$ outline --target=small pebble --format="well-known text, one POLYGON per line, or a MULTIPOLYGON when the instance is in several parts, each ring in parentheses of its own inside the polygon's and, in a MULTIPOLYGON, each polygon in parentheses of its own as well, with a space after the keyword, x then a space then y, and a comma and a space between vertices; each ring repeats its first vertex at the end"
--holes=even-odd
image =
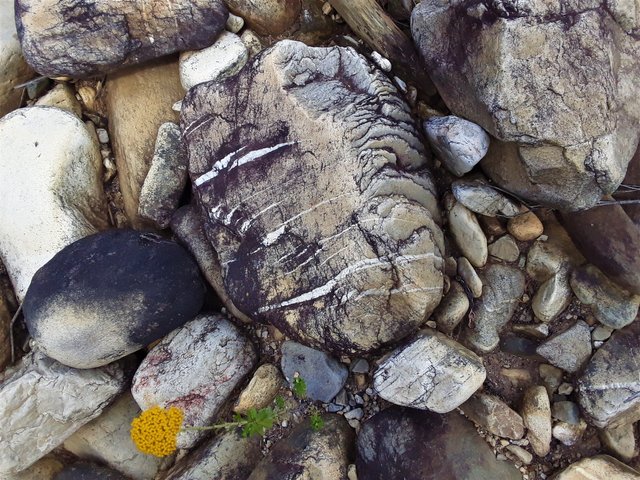
POLYGON ((535 239, 542 235, 544 228, 542 223, 539 219, 533 212, 530 211, 520 215, 509 219, 507 227, 508 231, 519 241, 530 241, 535 239))
POLYGON ((226 29, 233 33, 237 33, 243 28, 244 24, 244 19, 231 13, 230 12, 226 24, 226 29))
POLYGON ((109 136, 107 130, 103 128, 97 128, 96 131, 100 143, 103 144, 108 144, 109 140, 109 136))
POLYGON ((558 387, 558 393, 561 395, 570 395, 573 391, 573 387, 574 386, 569 383, 565 382, 558 387))
POLYGON ((386 72, 390 72, 392 68, 391 62, 386 58, 376 51, 374 51, 370 54, 372 59, 380 69, 386 72))
POLYGON ((356 408, 352 410, 349 410, 351 411, 345 413, 344 416, 347 420, 351 420, 353 419, 360 420, 364 416, 364 412, 362 408, 356 408))

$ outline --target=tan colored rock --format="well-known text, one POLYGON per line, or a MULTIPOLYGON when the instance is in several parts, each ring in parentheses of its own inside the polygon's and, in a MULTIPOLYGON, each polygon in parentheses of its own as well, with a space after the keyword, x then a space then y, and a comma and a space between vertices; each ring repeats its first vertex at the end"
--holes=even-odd
POLYGON ((487 239, 479 224, 475 214, 458 202, 455 202, 448 212, 449 226, 454 239, 460 250, 473 266, 478 267, 482 267, 486 264, 488 255, 487 239))
POLYGON ((529 241, 534 240, 543 234, 544 229, 543 225, 539 218, 533 212, 529 211, 521 215, 516 216, 509 219, 507 226, 508 231, 519 241, 529 241))
POLYGON ((125 209, 128 219, 135 228, 146 224, 138 215, 140 191, 152 161, 157 134, 160 125, 166 122, 178 122, 178 114, 172 110, 172 105, 184 97, 184 91, 180 83, 177 59, 172 57, 139 66, 128 68, 106 78, 106 103, 109 120, 109 132, 115 157, 125 209))
POLYGON ((224 0, 231 11, 244 19, 247 25, 261 35, 277 35, 283 32, 293 24, 301 10, 301 4, 300 0, 224 0))
POLYGON ((469 309, 470 304, 468 296, 460 284, 456 281, 452 281, 449 291, 436 309, 431 317, 437 324, 439 330, 446 333, 451 333, 462 320, 469 309))
POLYGON ((535 386, 530 388, 525 393, 522 402, 522 417, 527 430, 527 437, 536 455, 543 457, 549 453, 552 436, 551 408, 546 388, 541 386, 535 386))
POLYGON ((249 383, 241 393, 233 409, 237 413, 245 413, 252 408, 258 409, 266 407, 271 404, 278 392, 284 384, 284 380, 278 368, 270 364, 262 364, 255 372, 249 383))
POLYGON ((466 257, 460 257, 457 262, 457 272, 471 292, 474 298, 480 298, 482 294, 483 284, 482 280, 473 266, 466 257))
POLYGON ((16 30, 14 12, 14 0, 0 0, 0 117, 20 107, 20 100, 23 93, 23 89, 14 89, 15 86, 27 81, 36 74, 27 64, 23 56, 22 51, 16 30))
POLYGON ((640 479, 640 473, 617 460, 607 455, 599 455, 594 457, 584 458, 574 463, 557 475, 553 480, 636 480, 640 479))
POLYGON ((511 235, 504 235, 488 246, 488 251, 491 256, 507 262, 514 262, 519 259, 520 252, 519 247, 511 235))
POLYGON ((599 437, 604 446, 610 453, 623 461, 628 462, 635 456, 636 452, 635 429, 634 424, 625 424, 620 426, 602 429, 599 433, 599 437))
POLYGON ((1 480, 55 480, 58 473, 63 470, 64 464, 53 455, 47 455, 33 464, 28 468, 18 473, 12 474, 0 475, 1 480))
POLYGON ((50 106, 60 108, 70 112, 82 119, 82 108, 79 102, 75 96, 75 92, 73 88, 66 83, 59 83, 45 95, 36 102, 36 105, 41 106, 50 106))
POLYGON ((524 426, 522 417, 496 396, 486 394, 481 392, 474 395, 467 401, 460 408, 466 416, 496 436, 517 440, 524 436, 524 426))

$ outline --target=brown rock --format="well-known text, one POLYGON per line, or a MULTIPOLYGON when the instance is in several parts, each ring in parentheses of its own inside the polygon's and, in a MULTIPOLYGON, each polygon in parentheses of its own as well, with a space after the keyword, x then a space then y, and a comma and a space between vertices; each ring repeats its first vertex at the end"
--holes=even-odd
POLYGON ((250 28, 262 35, 277 35, 282 33, 294 23, 297 18, 301 8, 301 4, 300 0, 225 0, 226 4, 233 13, 242 17, 250 28))
POLYGON ((107 73, 122 66, 131 65, 179 51, 202 49, 210 45, 224 28, 229 13, 221 0, 123 0, 116 2, 77 2, 73 0, 16 0, 16 23, 25 57, 30 65, 42 75, 53 77, 61 76, 88 77, 107 73))
POLYGON ((184 91, 180 83, 177 60, 172 57, 141 66, 131 67, 107 78, 106 87, 106 102, 109 121, 109 132, 114 152, 127 217, 135 228, 146 225, 138 214, 140 191, 152 161, 158 130, 162 123, 178 121, 178 114, 172 110, 172 105, 183 97, 184 91))
POLYGON ((534 240, 543 234, 544 228, 542 223, 540 220, 533 212, 530 211, 509 219, 507 227, 509 232, 519 241, 529 241, 534 240))
POLYGON ((537 456, 544 457, 549 453, 552 436, 551 408, 546 388, 538 385, 530 388, 525 392, 522 403, 522 417, 527 428, 527 438, 537 456))
POLYGON ((483 427, 493 434, 505 438, 518 440, 524 436, 524 426, 522 417, 501 400, 494 396, 482 393, 478 393, 473 396, 460 407, 464 414, 476 423, 483 427))
POLYGON ((579 461, 574 463, 557 475, 553 480, 636 480, 640 479, 640 473, 617 460, 607 455, 599 455, 594 457, 584 458, 579 461))

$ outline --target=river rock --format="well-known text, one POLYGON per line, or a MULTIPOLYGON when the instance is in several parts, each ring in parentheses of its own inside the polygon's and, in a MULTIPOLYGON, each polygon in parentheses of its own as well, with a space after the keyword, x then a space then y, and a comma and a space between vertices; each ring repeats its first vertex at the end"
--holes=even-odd
POLYGON ((524 425, 522 417, 504 402, 495 396, 480 392, 476 394, 459 407, 463 413, 473 421, 491 433, 500 437, 518 440, 524 436, 524 425))
POLYGON ((550 322, 558 316, 570 303, 572 298, 571 289, 569 282, 569 272, 566 270, 562 270, 551 277, 540 285, 533 298, 531 304, 535 317, 543 322, 550 322))
POLYGON ((580 320, 563 332, 554 336, 540 345, 536 350, 538 354, 545 358, 553 365, 567 372, 574 373, 578 371, 584 365, 591 355, 592 350, 591 345, 591 338, 589 326, 586 322, 580 320))
POLYGON ((510 217, 517 215, 520 211, 519 206, 498 190, 492 186, 483 181, 456 180, 451 184, 452 192, 457 201, 461 203, 467 208, 475 213, 491 217, 499 216, 510 217))
POLYGON ((596 267, 592 265, 586 265, 573 271, 571 278, 571 287, 578 298, 583 304, 590 306, 595 316, 600 323, 615 329, 620 329, 634 321, 637 315, 640 304, 640 297, 628 293, 613 283, 596 267))
POLYGON ((442 294, 443 238, 437 222, 439 215, 433 184, 425 168, 426 156, 408 107, 388 79, 351 48, 313 48, 294 41, 283 41, 253 59, 239 74, 218 84, 200 84, 189 91, 182 105, 182 128, 188 147, 193 190, 205 217, 207 233, 219 257, 226 292, 237 308, 255 320, 271 323, 289 336, 311 346, 336 353, 364 353, 399 340, 416 330, 439 303, 442 294))
POLYGON ((608 428, 600 430, 599 437, 606 450, 623 461, 629 462, 636 454, 635 428, 633 424, 627 424, 616 427, 608 428))
POLYGON ((126 477, 117 471, 96 463, 81 461, 67 467, 58 474, 53 480, 128 480, 126 477))
POLYGON ((130 437, 131 421, 142 412, 129 391, 122 395, 98 417, 82 427, 64 442, 64 448, 81 459, 98 461, 120 472, 133 480, 144 480, 155 477, 163 465, 167 463, 164 459, 144 454, 138 450, 130 437))
POLYGON ((545 387, 541 386, 534 386, 527 389, 524 394, 522 401, 522 417, 527 430, 527 437, 535 454, 542 458, 550 452, 550 445, 552 438, 552 427, 551 410, 549 396, 545 387))
POLYGON ((0 474, 0 478, 3 480, 55 480, 58 473, 64 469, 64 464, 57 458, 53 454, 49 454, 39 460, 30 466, 30 467, 15 474, 0 474))
POLYGON ((475 269, 466 257, 460 257, 457 261, 457 272, 474 298, 480 298, 482 294, 483 288, 482 280, 475 269))
POLYGON ((325 353, 291 341, 285 341, 281 348, 282 353, 281 366, 283 372, 288 381, 292 384, 297 373, 305 382, 307 387, 306 394, 311 400, 328 403, 335 397, 345 384, 348 374, 347 367, 325 353))
POLYGON ((18 298, 22 300, 34 274, 60 250, 73 242, 108 226, 107 206, 102 184, 102 161, 97 140, 76 116, 60 109, 48 107, 31 107, 15 111, 0 120, 0 190, 7 193, 0 206, 0 254, 9 274, 18 298))
POLYGON ((299 15, 301 8, 301 0, 226 0, 226 3, 231 11, 237 15, 241 16, 251 28, 261 35, 279 35, 292 25, 299 15))
POLYGON ((159 128, 164 122, 178 122, 178 115, 171 107, 184 96, 184 91, 180 83, 177 59, 169 57, 139 66, 130 67, 107 77, 105 85, 105 103, 109 120, 109 135, 111 139, 126 216, 135 228, 139 228, 147 225, 138 215, 140 192, 152 161, 159 128))
POLYGON ((182 52, 180 56, 180 80, 184 89, 188 90, 195 85, 209 81, 220 81, 236 74, 246 63, 249 56, 247 48, 238 35, 230 32, 223 32, 212 46, 196 51, 182 52))
POLYGON ((478 480, 489 479, 514 480, 522 478, 517 469, 508 463, 496 460, 490 446, 478 435, 471 422, 455 412, 444 415, 411 409, 393 406, 377 414, 364 423, 357 440, 356 463, 358 478, 369 480, 389 480, 393 479, 416 480, 478 480))
POLYGON ((638 411, 640 407, 640 383, 637 366, 640 362, 640 333, 638 327, 635 323, 614 333, 611 337, 593 356, 578 382, 577 390, 579 402, 583 412, 589 421, 596 426, 602 428, 609 426, 613 427, 627 423, 632 423, 640 418, 638 411))
POLYGON ((469 298, 460 283, 452 281, 449 291, 436 309, 431 317, 436 323, 440 331, 450 334, 455 329, 465 316, 470 306, 469 298))
POLYGON ((298 424, 288 436, 274 445, 266 458, 259 463, 247 480, 269 480, 273 479, 302 480, 310 478, 321 480, 345 479, 352 454, 354 439, 354 434, 344 417, 337 415, 323 414, 324 426, 318 431, 314 431, 307 421, 298 424))
POLYGON ((44 353, 66 365, 76 368, 92 368, 105 365, 144 347, 195 317, 202 305, 204 298, 204 289, 197 265, 185 250, 174 242, 152 234, 121 229, 102 232, 77 241, 62 250, 36 273, 26 295, 23 307, 26 324, 33 339, 44 353))
POLYGON ((509 219, 507 226, 508 231, 518 240, 524 242, 534 240, 543 234, 544 229, 543 225, 539 218, 533 212, 529 211, 527 212, 509 219))
POLYGON ((489 147, 489 136, 481 127, 467 120, 454 116, 445 116, 443 117, 432 117, 424 122, 424 129, 430 144, 436 155, 450 172, 460 177, 471 170, 485 155, 489 147))
POLYGON ((486 372, 481 358, 461 345, 442 334, 431 329, 423 329, 408 345, 400 347, 391 353, 380 365, 374 374, 374 388, 382 398, 394 404, 443 413, 451 411, 463 403, 481 386, 485 379, 486 372))
POLYGON ((572 446, 581 442, 583 436, 588 426, 586 422, 582 419, 579 419, 578 423, 570 423, 559 421, 554 424, 552 431, 552 436, 561 443, 566 446, 572 446))
POLYGON ((574 463, 554 477, 554 480, 635 480, 640 479, 640 473, 619 461, 607 455, 599 455, 594 457, 584 458, 574 463))
POLYGON ((16 23, 25 57, 30 65, 42 75, 52 77, 64 76, 77 77, 99 76, 122 66, 136 64, 177 51, 199 49, 211 45, 224 28, 228 12, 222 0, 175 0, 171 2, 159 1, 126 0, 119 2, 99 2, 78 4, 71 0, 17 0, 16 5, 16 23))
POLYGON ((25 469, 65 441, 71 435, 86 423, 97 417, 125 386, 126 380, 122 364, 114 363, 98 369, 76 370, 63 365, 35 350, 26 356, 15 366, 0 374, 0 418, 4 419, 0 433, 0 442, 4 446, 0 451, 0 474, 15 473, 25 469))
POLYGON ((458 247, 462 253, 470 262, 474 267, 482 267, 486 264, 488 255, 487 239, 474 214, 460 203, 455 202, 448 211, 448 216, 450 231, 458 247))
POLYGON ((429 0, 421 2, 412 12, 411 23, 412 34, 432 79, 444 101, 452 112, 478 124, 499 140, 492 141, 488 153, 481 163, 482 167, 497 184, 522 197, 554 207, 575 210, 592 206, 605 194, 613 192, 623 179, 627 165, 637 147, 640 131, 636 128, 640 113, 640 100, 633 85, 640 74, 640 61, 638 57, 640 23, 633 3, 610 2, 610 8, 603 8, 600 1, 570 3, 539 0, 527 2, 495 2, 479 3, 473 0, 458 0, 451 2, 429 0))
POLYGON ((237 413, 245 413, 251 408, 260 409, 269 406, 273 401, 277 394, 283 386, 284 380, 279 370, 274 365, 268 364, 263 364, 255 371, 253 376, 249 383, 242 391, 233 409, 237 413))
MULTIPOLYGON (((206 426, 212 424, 218 411, 228 399, 232 392, 252 369, 256 361, 256 354, 253 346, 233 324, 220 315, 200 315, 195 319, 168 335, 150 351, 137 370, 133 380, 132 393, 139 406, 144 410, 156 405, 166 408, 174 406, 184 410, 184 424, 192 426, 206 426)), ((202 431, 184 430, 179 433, 177 440, 177 448, 191 448, 203 435, 202 431)))
POLYGON ((260 436, 245 437, 238 431, 227 431, 206 442, 195 450, 177 462, 168 472, 164 480, 233 480, 246 479, 253 470, 262 457, 261 448, 261 440, 260 436))
POLYGON ((38 106, 47 106, 56 107, 72 113, 79 118, 82 118, 82 106, 75 96, 75 91, 67 82, 58 84, 38 100, 35 105, 38 106))
POLYGON ((520 250, 513 237, 509 235, 504 235, 488 246, 489 255, 503 261, 510 262, 514 262, 519 259, 520 250))
POLYGON ((0 70, 0 117, 19 107, 23 89, 14 89, 14 87, 27 81, 35 74, 25 61, 16 30, 14 8, 14 0, 2 0, 0 3, 0 64, 2 67, 0 70))
POLYGON ((182 140, 182 136, 179 126, 168 121, 160 126, 150 167, 140 191, 139 208, 138 212, 141 217, 155 222, 158 227, 163 228, 168 227, 172 216, 178 206, 188 179, 188 162, 182 140))
POLYGON ((524 292, 525 286, 525 277, 519 269, 507 265, 491 264, 485 270, 482 276, 483 280, 483 295, 474 307, 473 325, 465 327, 465 339, 472 348, 480 352, 490 352, 498 346, 500 338, 499 336, 502 329, 509 321, 513 315, 524 292))

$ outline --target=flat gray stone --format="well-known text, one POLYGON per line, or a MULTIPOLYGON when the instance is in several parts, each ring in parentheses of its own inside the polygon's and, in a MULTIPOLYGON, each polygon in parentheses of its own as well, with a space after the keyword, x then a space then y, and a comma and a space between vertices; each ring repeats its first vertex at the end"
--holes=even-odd
POLYGON ((584 365, 591 355, 592 350, 590 330, 586 322, 580 320, 565 331, 559 334, 554 336, 540 345, 537 349, 537 353, 547 359, 551 364, 568 372, 575 373, 584 365))
POLYGON ((451 186, 453 194, 457 200, 470 210, 478 214, 493 217, 499 216, 504 217, 511 217, 520 214, 520 208, 518 204, 511 200, 497 189, 488 184, 487 182, 478 180, 455 180, 451 186))

